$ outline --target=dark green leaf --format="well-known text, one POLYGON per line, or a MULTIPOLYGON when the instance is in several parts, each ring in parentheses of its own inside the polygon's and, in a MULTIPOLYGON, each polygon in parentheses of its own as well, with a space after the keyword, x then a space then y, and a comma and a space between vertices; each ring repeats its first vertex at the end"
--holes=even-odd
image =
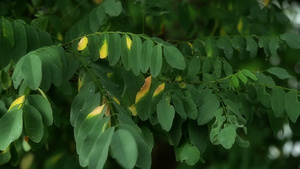
POLYGON ((246 46, 244 39, 243 39, 240 37, 234 37, 232 40, 233 47, 239 52, 239 58, 241 59, 245 57, 245 52, 246 54, 245 47, 246 49, 245 45, 246 46))
POLYGON ((196 146, 202 155, 204 154, 207 144, 207 136, 208 134, 206 129, 204 128, 200 128, 195 121, 189 121, 188 126, 188 131, 190 140, 193 145, 196 146))
POLYGON ((208 38, 205 42, 205 50, 208 58, 209 57, 213 57, 220 56, 218 47, 217 46, 216 41, 214 39, 210 38, 208 38))
POLYGON ((184 106, 185 112, 188 117, 194 120, 196 120, 198 116, 197 106, 196 105, 194 101, 189 97, 182 97, 181 100, 184 106))
POLYGON ((202 68, 202 72, 205 73, 209 72, 212 68, 209 58, 205 58, 203 62, 202 68))
POLYGON ((290 92, 286 93, 285 98, 285 108, 288 116, 290 120, 294 123, 296 123, 298 118, 300 114, 300 103, 298 101, 298 95, 297 91, 288 91, 290 92))
POLYGON ((164 55, 168 64, 172 67, 180 70, 184 70, 186 66, 185 67, 185 62, 184 58, 182 54, 176 47, 172 46, 165 46, 164 49, 164 55))
POLYGON ((279 39, 271 38, 269 43, 269 47, 271 55, 275 57, 278 57, 277 50, 280 46, 279 47, 278 40, 279 39))
POLYGON ((90 153, 89 160, 89 167, 93 169, 101 169, 103 168, 108 156, 109 147, 111 143, 112 138, 114 131, 114 127, 111 127, 106 130, 100 135, 99 136, 94 144, 94 146, 91 151, 90 153))
POLYGON ((269 94, 265 91, 265 87, 263 86, 261 86, 257 88, 257 95, 259 102, 263 105, 268 108, 270 108, 271 104, 271 99, 269 94))
POLYGON ((129 38, 130 39, 128 35, 124 35, 122 38, 121 43, 121 56, 122 62, 126 70, 130 70, 131 68, 132 59, 131 55, 131 51, 128 47, 127 44, 127 40, 125 40, 129 38))
POLYGON ((141 51, 142 47, 142 43, 141 39, 137 36, 133 36, 133 39, 131 48, 132 64, 132 70, 136 76, 139 75, 141 66, 140 63, 140 59, 142 54, 141 51))
POLYGON ((27 52, 33 51, 34 50, 40 47, 40 42, 37 30, 33 27, 32 26, 28 26, 26 27, 27 41, 27 52))
POLYGON ((258 46, 256 42, 253 38, 249 36, 249 37, 246 38, 246 43, 247 45, 246 50, 250 52, 250 56, 253 57, 257 56, 258 46))
POLYGON ((218 137, 218 139, 223 147, 227 149, 230 149, 233 145, 235 141, 236 137, 236 132, 235 128, 231 125, 225 127, 219 132, 218 137))
POLYGON ((157 105, 157 114, 158 120, 164 130, 169 131, 171 129, 175 115, 175 110, 173 106, 171 105, 170 104, 170 98, 165 95, 159 102, 157 105))
POLYGON ((184 106, 180 98, 175 94, 171 96, 171 100, 175 109, 176 113, 178 113, 181 117, 184 122, 187 118, 186 112, 185 111, 184 106))
POLYGON ((260 38, 259 39, 258 44, 260 48, 264 48, 264 51, 266 55, 266 57, 272 54, 270 54, 269 45, 269 39, 267 38, 262 37, 260 38))
POLYGON ((199 116, 197 120, 198 125, 203 125, 209 122, 215 115, 215 114, 219 108, 220 104, 220 103, 216 95, 211 93, 212 92, 207 92, 207 90, 204 90, 198 95, 202 97, 199 101, 201 105, 198 110, 199 112, 199 116))
POLYGON ((272 91, 271 96, 271 105, 272 109, 274 112, 276 118, 281 117, 284 111, 285 105, 285 93, 283 89, 281 88, 276 88, 272 91))
POLYGON ((276 76, 281 79, 287 79, 292 77, 285 69, 277 67, 272 67, 270 68, 266 71, 276 76))
POLYGON ((103 2, 103 6, 104 8, 106 13, 110 15, 115 17, 119 15, 120 15, 120 14, 122 11, 122 6, 120 1, 112 0, 106 0, 103 2))
POLYGON ((138 155, 138 148, 135 139, 131 133, 124 129, 120 129, 114 133, 113 136, 111 144, 111 152, 115 158, 118 163, 124 168, 129 168, 129 169, 134 167, 136 163, 138 155))
POLYGON ((271 88, 276 85, 274 81, 270 76, 266 76, 265 74, 261 73, 257 73, 256 75, 259 83, 264 84, 270 85, 266 87, 268 87, 271 88))
POLYGON ((119 34, 115 33, 111 34, 113 35, 110 35, 109 39, 108 50, 108 57, 109 65, 112 66, 116 65, 120 58, 121 54, 121 38, 119 34))
POLYGON ((148 39, 143 43, 141 54, 142 53, 140 61, 141 61, 141 70, 143 73, 147 72, 150 66, 151 60, 151 55, 153 48, 153 44, 152 40, 148 39))
POLYGON ((197 57, 193 57, 190 61, 188 67, 188 74, 193 75, 197 75, 199 72, 201 67, 201 63, 199 58, 197 57))
POLYGON ((1 151, 5 151, 10 144, 12 142, 16 140, 20 137, 22 133, 23 123, 22 116, 23 112, 22 109, 15 109, 17 110, 12 110, 3 115, 0 120, 0 149, 1 151))
POLYGON ((218 39, 217 44, 218 48, 223 49, 224 51, 225 56, 227 59, 231 59, 233 54, 233 48, 229 37, 225 36, 222 36, 222 37, 218 39))
POLYGON ((24 122, 24 126, 26 133, 32 141, 38 143, 42 140, 44 133, 44 128, 41 114, 39 112, 35 107, 29 105, 25 105, 24 113, 23 114, 24 122))
POLYGON ((53 121, 53 115, 51 106, 48 100, 47 99, 40 95, 31 95, 27 97, 27 99, 29 104, 37 109, 41 115, 43 120, 43 123, 47 126, 48 126, 52 125, 53 121))
POLYGON ((11 159, 11 155, 10 150, 6 150, 2 152, 0 152, 0 165, 2 165, 9 162, 11 159))
MULTIPOLYGON (((89 43, 88 41, 88 46, 92 62, 93 61, 97 61, 100 57, 99 52, 100 46, 101 48, 100 43, 100 36, 98 35, 92 35, 88 37, 89 43)), ((119 49, 120 51, 120 48, 119 49)))
POLYGON ((182 146, 175 149, 176 159, 177 161, 181 161, 181 162, 185 161, 188 165, 192 166, 196 164, 200 159, 200 153, 198 149, 194 146, 190 144, 186 143, 186 144, 182 146))
POLYGON ((42 78, 42 64, 39 56, 32 53, 29 53, 24 60, 24 62, 21 69, 24 80, 28 85, 31 89, 35 90, 40 86, 42 78))
POLYGON ((162 66, 162 49, 160 45, 156 45, 153 49, 151 54, 150 71, 153 77, 155 77, 160 73, 162 66))
POLYGON ((221 78, 222 74, 221 75, 222 65, 222 61, 221 63, 220 59, 217 58, 214 63, 214 72, 217 78, 221 78))
POLYGON ((201 56, 206 56, 205 49, 203 42, 197 39, 197 41, 196 39, 193 43, 193 47, 196 54, 197 53, 201 56))
POLYGON ((25 27, 20 23, 16 21, 14 21, 12 25, 13 25, 14 30, 14 34, 15 42, 14 49, 12 55, 12 59, 16 62, 23 56, 26 54, 27 46, 27 37, 25 27))
POLYGON ((226 76, 229 76, 233 74, 233 70, 231 65, 226 61, 224 61, 223 64, 224 69, 226 76))
POLYGON ((10 22, 4 18, 2 16, 0 19, 0 68, 2 68, 6 66, 10 61, 13 48, 15 43, 14 40, 14 35, 13 28, 10 22))
POLYGON ((287 44, 292 48, 296 49, 300 49, 300 35, 298 34, 287 32, 285 33, 280 35, 280 38, 285 41, 286 41, 287 44))

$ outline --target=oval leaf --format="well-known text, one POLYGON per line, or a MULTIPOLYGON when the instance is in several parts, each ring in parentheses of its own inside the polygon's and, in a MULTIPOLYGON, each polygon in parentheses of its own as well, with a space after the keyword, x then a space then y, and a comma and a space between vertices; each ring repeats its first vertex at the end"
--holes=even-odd
POLYGON ((172 46, 165 46, 164 49, 164 54, 166 58, 166 60, 171 67, 172 65, 172 67, 180 70, 184 70, 185 68, 185 62, 184 58, 182 54, 176 47, 172 46))
POLYGON ((159 102, 157 105, 157 117, 159 122, 164 130, 169 131, 171 129, 175 115, 175 111, 174 107, 170 105, 170 98, 164 96, 159 102))
POLYGON ((156 45, 153 49, 151 54, 150 71, 153 77, 155 77, 160 73, 162 66, 162 49, 160 45, 156 45))
POLYGON ((236 132, 235 128, 231 125, 225 127, 219 132, 218 137, 218 139, 222 146, 227 149, 230 149, 233 145, 235 141, 236 137, 236 132))

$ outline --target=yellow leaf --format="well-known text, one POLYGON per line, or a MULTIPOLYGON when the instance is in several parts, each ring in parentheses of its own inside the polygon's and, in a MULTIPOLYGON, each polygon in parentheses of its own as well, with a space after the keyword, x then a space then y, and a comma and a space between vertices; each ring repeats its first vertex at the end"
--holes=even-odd
POLYGON ((189 42, 187 42, 191 49, 193 55, 194 52, 194 49, 192 44, 189 42))
POLYGON ((92 112, 88 114, 87 118, 91 118, 101 113, 105 105, 104 103, 103 105, 96 107, 92 112))
POLYGON ((88 43, 88 39, 85 35, 83 38, 82 37, 80 41, 79 41, 77 49, 80 51, 84 50, 86 47, 88 43))
POLYGON ((183 80, 181 76, 179 74, 175 79, 175 81, 180 82, 183 80))
POLYGON ((165 83, 163 83, 159 85, 155 91, 153 95, 153 97, 157 96, 159 94, 163 91, 165 87, 165 83))
POLYGON ((135 103, 136 103, 143 97, 148 93, 151 85, 151 76, 150 76, 146 78, 145 81, 144 85, 142 86, 140 90, 137 94, 136 96, 135 103))
POLYGON ((243 21, 242 18, 240 18, 238 23, 237 28, 239 33, 242 34, 243 25, 243 21))
POLYGON ((264 6, 268 6, 270 1, 271 0, 263 0, 264 6))
POLYGON ((132 41, 129 36, 126 35, 126 40, 127 48, 130 50, 131 49, 132 41))
POLYGON ((15 106, 19 105, 18 109, 20 109, 23 102, 24 102, 25 96, 26 95, 23 95, 19 97, 15 100, 13 102, 9 108, 8 111, 15 106))
POLYGON ((133 116, 136 116, 137 114, 136 108, 134 104, 133 105, 129 107, 129 109, 132 113, 133 116))
POLYGON ((100 57, 101 59, 105 59, 108 55, 108 45, 106 40, 105 38, 104 42, 99 51, 100 57))

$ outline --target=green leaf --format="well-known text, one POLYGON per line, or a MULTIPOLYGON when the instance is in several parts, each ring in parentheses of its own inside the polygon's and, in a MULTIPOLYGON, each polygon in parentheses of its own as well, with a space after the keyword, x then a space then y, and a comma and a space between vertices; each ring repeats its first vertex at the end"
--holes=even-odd
POLYGON ((2 16, 0 19, 0 68, 2 68, 6 66, 10 61, 12 52, 14 45, 14 35, 13 28, 10 22, 4 18, 2 16))
POLYGON ((238 88, 239 86, 239 80, 238 79, 234 74, 231 78, 231 82, 234 88, 238 88))
POLYGON ((97 61, 100 57, 99 52, 100 46, 101 48, 100 43, 101 43, 100 40, 100 36, 98 35, 92 35, 88 37, 88 46, 92 62, 93 61, 97 61))
POLYGON ((127 35, 125 35, 122 37, 121 44, 121 59, 124 66, 126 70, 130 70, 131 68, 131 66, 132 60, 130 47, 129 49, 128 46, 127 40, 131 38, 127 35))
POLYGON ((164 49, 164 55, 168 64, 172 67, 180 70, 184 70, 185 68, 186 67, 184 58, 182 54, 176 47, 172 46, 165 46, 164 49))
POLYGON ((210 38, 208 38, 205 42, 205 50, 207 54, 207 57, 213 57, 220 56, 219 52, 219 48, 218 50, 216 42, 214 39, 210 38))
POLYGON ((175 149, 176 159, 176 161, 181 161, 181 162, 185 161, 186 163, 187 164, 191 166, 195 165, 200 159, 200 153, 198 149, 194 146, 190 144, 187 143, 182 146, 175 149))
POLYGON ((17 21, 13 21, 12 24, 14 31, 14 39, 15 43, 12 55, 12 60, 13 58, 14 62, 18 62, 19 59, 26 54, 27 46, 27 38, 26 31, 24 25, 17 21))
POLYGON ((31 89, 35 90, 40 86, 42 78, 42 64, 40 59, 38 55, 36 55, 31 53, 29 54, 28 54, 24 60, 23 64, 21 69, 24 80, 28 85, 31 89))
POLYGON ((229 37, 225 36, 223 36, 219 38, 217 42, 218 49, 219 48, 224 50, 225 57, 228 59, 231 59, 233 55, 233 48, 229 37))
POLYGON ((212 94, 211 91, 207 90, 204 90, 199 93, 199 96, 201 96, 201 100, 200 98, 198 101, 201 106, 198 110, 199 114, 197 121, 198 125, 203 125, 207 123, 211 120, 212 120, 216 113, 219 108, 220 104, 220 102, 215 94, 212 94))
POLYGON ((210 61, 210 59, 209 58, 205 58, 203 62, 202 68, 202 72, 206 73, 210 71, 212 68, 210 61))
POLYGON ((27 52, 28 52, 38 49, 40 46, 40 42, 37 30, 35 30, 37 29, 31 26, 26 26, 27 42, 27 52))
POLYGON ((246 43, 247 45, 246 50, 250 52, 250 56, 253 57, 257 56, 258 46, 256 42, 253 38, 249 36, 250 37, 246 37, 246 43))
POLYGON ((178 98, 177 94, 173 94, 172 96, 171 94, 171 100, 175 109, 175 112, 179 114, 183 121, 184 121, 188 118, 187 117, 184 107, 183 103, 179 97, 178 98))
POLYGON ((214 63, 214 74, 215 74, 217 78, 221 78, 222 74, 221 72, 222 70, 222 64, 221 60, 217 58, 214 63))
POLYGON ((196 53, 201 56, 206 56, 205 49, 204 45, 202 41, 198 39, 197 39, 193 42, 193 46, 195 53, 196 53))
POLYGON ((141 70, 143 73, 147 72, 150 66, 151 60, 151 55, 153 48, 153 41, 150 39, 146 39, 148 40, 144 41, 141 52, 142 53, 140 61, 141 66, 141 70))
POLYGON ((96 145, 95 145, 98 138, 104 133, 105 133, 107 125, 108 125, 110 117, 106 117, 102 118, 104 113, 105 112, 101 112, 101 113, 91 118, 87 118, 83 124, 78 131, 78 137, 75 138, 76 144, 76 148, 77 152, 79 155, 79 162, 82 167, 86 167, 89 163, 89 158, 91 157, 91 153, 93 149, 96 145))
POLYGON ((141 52, 142 46, 142 42, 140 38, 141 37, 135 36, 133 36, 133 39, 131 48, 132 64, 132 70, 136 76, 138 76, 140 72, 140 59, 142 54, 141 52))
POLYGON ((229 76, 233 74, 233 70, 231 65, 226 61, 224 61, 223 64, 224 69, 226 76, 229 76))
POLYGON ((272 56, 278 57, 277 50, 280 46, 279 47, 278 40, 279 39, 271 38, 269 42, 269 46, 270 52, 272 56))
POLYGON ((270 68, 266 71, 274 75, 283 80, 283 79, 287 79, 292 77, 285 69, 277 67, 272 67, 270 68))
POLYGON ((290 120, 294 123, 296 123, 298 118, 300 114, 300 103, 298 101, 298 95, 297 91, 293 91, 295 90, 291 91, 290 90, 287 94, 286 92, 285 99, 285 108, 288 116, 290 120))
POLYGON ((285 33, 280 35, 280 38, 285 41, 286 41, 287 44, 292 48, 296 49, 300 49, 300 35, 298 34, 287 32, 285 33))
POLYGON ((242 71, 244 75, 250 78, 255 81, 257 81, 258 80, 255 74, 250 71, 247 69, 243 69, 242 71))
POLYGON ((268 85, 267 87, 271 88, 276 85, 274 79, 273 81, 272 77, 264 75, 266 74, 261 73, 257 73, 256 75, 258 79, 258 82, 262 84, 266 84, 268 85))
POLYGON ((196 120, 198 116, 197 106, 196 105, 194 101, 189 97, 182 97, 181 100, 184 106, 185 112, 187 116, 191 119, 196 120))
POLYGON ((156 45, 153 49, 151 54, 150 71, 153 77, 155 77, 160 73, 162 66, 162 49, 160 45, 156 45))
POLYGON ((200 128, 195 121, 189 121, 188 124, 188 132, 190 140, 193 145, 197 147, 201 154, 203 155, 207 146, 207 136, 208 134, 206 128, 200 128))
POLYGON ((247 77, 242 73, 244 72, 240 71, 237 73, 238 78, 245 84, 247 83, 247 77))
POLYGON ((272 91, 271 96, 271 105, 272 109, 274 112, 276 118, 281 117, 284 111, 285 105, 285 93, 283 89, 281 88, 276 88, 272 91))
POLYGON ((27 100, 29 104, 37 109, 41 115, 43 120, 43 123, 47 126, 48 126, 52 125, 53 121, 53 115, 51 106, 48 100, 44 97, 40 95, 31 95, 27 97, 27 100))
POLYGON ((156 109, 158 120, 164 130, 169 131, 171 129, 175 115, 175 111, 174 107, 170 105, 170 98, 165 95, 159 102, 157 105, 157 111, 156 109))
POLYGON ((234 37, 232 40, 233 47, 239 52, 239 58, 242 59, 245 57, 245 52, 246 54, 245 47, 246 45, 244 39, 243 39, 240 37, 234 37))
POLYGON ((105 12, 111 16, 114 16, 115 17, 121 14, 122 10, 122 6, 120 1, 112 0, 106 0, 103 2, 103 6, 105 10, 105 12))
POLYGON ((3 115, 0 120, 0 149, 1 151, 5 151, 10 144, 12 142, 16 140, 20 137, 22 133, 23 123, 22 116, 23 112, 22 109, 15 109, 17 110, 12 110, 3 115))
POLYGON ((2 152, 0 152, 0 165, 2 165, 9 162, 11 159, 11 155, 10 150, 6 150, 2 152))
POLYGON ((257 95, 259 102, 263 105, 268 108, 270 108, 271 104, 271 99, 269 94, 265 91, 265 87, 263 86, 261 86, 257 88, 257 95))
POLYGON ((233 145, 235 141, 236 137, 236 132, 235 128, 231 125, 229 125, 225 127, 219 132, 218 137, 218 139, 223 147, 227 149, 230 149, 233 145))
POLYGON ((109 147, 111 143, 112 138, 114 131, 114 127, 111 127, 106 130, 100 135, 98 137, 90 153, 89 160, 89 168, 96 169, 101 169, 103 168, 108 156, 109 147))
POLYGON ((190 61, 188 67, 188 74, 193 75, 197 75, 199 72, 201 67, 201 63, 199 58, 197 57, 193 57, 190 61))
POLYGON ((44 128, 41 114, 39 112, 35 107, 29 105, 25 105, 24 108, 23 119, 24 117, 24 126, 26 133, 32 141, 38 143, 42 140, 44 133, 44 128))
POLYGON ((119 34, 115 33, 114 33, 112 34, 111 34, 109 38, 108 51, 108 57, 109 65, 112 66, 116 65, 118 62, 121 56, 121 38, 119 34))
POLYGON ((124 129, 120 129, 114 133, 113 136, 111 144, 111 152, 118 163, 124 168, 134 168, 135 165, 137 160, 138 154, 138 148, 135 139, 132 134, 128 131, 124 129))
POLYGON ((262 37, 260 38, 259 39, 258 44, 260 48, 264 48, 264 52, 266 55, 267 56, 272 55, 270 53, 269 46, 270 42, 269 44, 269 39, 267 38, 262 37))

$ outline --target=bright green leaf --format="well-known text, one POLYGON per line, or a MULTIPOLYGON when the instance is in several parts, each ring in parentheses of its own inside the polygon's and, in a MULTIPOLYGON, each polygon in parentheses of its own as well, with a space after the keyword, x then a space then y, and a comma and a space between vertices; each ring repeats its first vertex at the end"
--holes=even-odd
POLYGON ((239 86, 239 80, 238 79, 234 74, 231 78, 231 82, 233 86, 233 87, 238 88, 239 86))
POLYGON ((239 71, 237 75, 240 80, 245 84, 247 83, 247 78, 243 73, 242 71, 239 71))
POLYGON ((242 71, 244 75, 250 78, 255 81, 257 81, 257 79, 256 75, 247 69, 243 69, 242 71))

